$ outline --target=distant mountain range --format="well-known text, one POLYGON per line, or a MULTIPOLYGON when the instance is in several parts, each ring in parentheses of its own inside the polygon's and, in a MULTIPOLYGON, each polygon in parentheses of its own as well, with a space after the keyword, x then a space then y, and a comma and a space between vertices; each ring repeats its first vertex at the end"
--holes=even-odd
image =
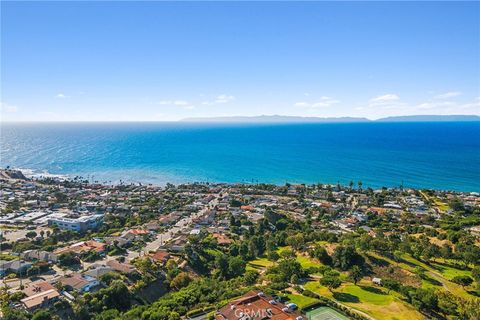
POLYGON ((371 120, 367 118, 357 117, 308 117, 292 116, 270 115, 263 115, 259 116, 243 116, 209 117, 187 118, 180 120, 184 122, 204 122, 227 123, 354 123, 377 122, 465 122, 480 121, 480 116, 474 115, 422 115, 402 116, 388 117, 375 120, 371 120))

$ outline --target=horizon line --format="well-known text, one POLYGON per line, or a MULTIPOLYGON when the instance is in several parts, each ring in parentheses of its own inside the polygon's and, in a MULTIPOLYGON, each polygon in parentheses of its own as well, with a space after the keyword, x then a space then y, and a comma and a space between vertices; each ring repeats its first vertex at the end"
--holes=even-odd
MULTIPOLYGON (((284 118, 284 120, 276 121, 272 119, 272 121, 265 121, 262 123, 289 123, 288 118, 299 119, 304 119, 309 123, 315 123, 307 121, 312 119, 325 120, 339 120, 338 123, 342 123, 342 119, 351 119, 346 123, 365 122, 375 122, 392 118, 403 118, 428 117, 471 117, 477 119, 465 120, 462 121, 480 121, 480 115, 470 114, 453 114, 443 115, 433 114, 411 115, 400 115, 375 118, 370 118, 358 116, 342 116, 330 117, 312 116, 290 115, 284 115, 272 114, 270 115, 263 114, 259 115, 245 115, 223 116, 212 116, 190 117, 172 120, 166 119, 148 120, 150 119, 118 120, 47 120, 15 120, 1 119, 0 123, 152 123, 169 122, 174 123, 179 122, 190 123, 222 123, 221 119, 228 123, 252 123, 247 121, 241 121, 247 119, 276 118, 274 117, 284 118), (235 122, 234 118, 243 118, 235 122)), ((301 123, 301 121, 291 121, 295 123, 301 123)), ((434 122, 437 120, 431 120, 427 122, 434 122)), ((408 119, 403 121, 401 122, 408 122, 408 119)), ((252 122, 257 124, 263 122, 252 122)))

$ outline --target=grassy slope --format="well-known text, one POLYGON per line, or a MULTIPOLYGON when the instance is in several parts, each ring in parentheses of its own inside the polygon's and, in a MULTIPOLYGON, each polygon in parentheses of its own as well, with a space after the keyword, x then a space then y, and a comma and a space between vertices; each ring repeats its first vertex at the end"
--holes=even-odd
POLYGON ((394 320, 410 320, 423 319, 422 315, 412 307, 402 301, 393 293, 387 294, 386 291, 376 287, 372 287, 368 281, 362 281, 357 285, 345 283, 339 288, 332 293, 327 288, 322 286, 317 281, 313 281, 306 284, 305 288, 312 291, 327 297, 332 298, 354 309, 364 312, 377 319, 394 320))

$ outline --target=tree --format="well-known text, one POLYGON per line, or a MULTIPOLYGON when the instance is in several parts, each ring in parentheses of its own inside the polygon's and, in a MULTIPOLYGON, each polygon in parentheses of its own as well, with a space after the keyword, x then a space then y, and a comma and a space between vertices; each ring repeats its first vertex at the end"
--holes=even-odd
POLYGON ((333 253, 332 258, 334 266, 339 268, 342 270, 348 270, 351 266, 356 265, 362 265, 364 259, 358 254, 353 246, 338 246, 333 253))
POLYGON ((401 284, 397 281, 392 279, 388 279, 382 279, 382 283, 381 281, 382 286, 388 289, 388 293, 390 293, 390 290, 397 291, 399 291, 401 287, 401 284))
POLYGON ((229 262, 226 255, 224 254, 218 254, 215 258, 215 266, 218 270, 219 276, 224 279, 228 278, 229 270, 229 262))
POLYGON ((59 260, 59 264, 62 266, 69 266, 77 264, 81 263, 80 262, 80 261, 76 255, 72 252, 66 252, 68 253, 60 254, 58 258, 59 260))
POLYGON ((462 211, 466 208, 465 207, 463 203, 460 199, 456 198, 457 199, 452 200, 449 204, 453 211, 462 211))
POLYGON ((107 309, 116 309, 120 311, 124 311, 129 309, 131 305, 131 294, 127 287, 122 280, 114 280, 108 288, 102 289, 98 292, 94 294, 94 299, 91 300, 100 302, 100 306, 98 306, 98 310, 107 309))
POLYGON ((298 250, 299 250, 304 246, 305 242, 305 240, 303 234, 299 233, 297 235, 291 236, 286 239, 288 245, 290 245, 293 249, 298 250))
POLYGON ((97 320, 114 320, 121 319, 119 311, 115 309, 108 309, 110 310, 106 310, 99 314, 93 319, 97 320))
POLYGON ((189 273, 184 272, 180 272, 170 283, 170 286, 178 290, 182 288, 187 286, 192 280, 188 274, 189 273))
POLYGON ((338 288, 341 284, 341 280, 337 272, 335 272, 329 271, 331 272, 327 272, 320 280, 320 284, 327 287, 329 290, 330 291, 332 292, 332 290, 338 288))
POLYGON ((37 235, 38 234, 34 231, 30 231, 26 233, 25 236, 30 239, 32 239, 36 237, 37 235))
POLYGON ((471 277, 467 276, 455 276, 452 280, 452 282, 456 283, 462 286, 463 287, 468 286, 473 283, 473 279, 471 277))
POLYGON ((298 284, 299 280, 298 275, 294 274, 293 274, 290 280, 290 283, 294 284, 298 284))
POLYGON ((357 282, 361 280, 363 276, 363 273, 360 267, 356 265, 354 265, 351 270, 349 275, 350 277, 353 281, 356 286, 357 282))
POLYGON ((42 309, 36 312, 35 312, 32 318, 32 320, 51 320, 53 316, 52 315, 48 310, 42 309))
POLYGON ((58 191, 54 193, 54 195, 59 203, 63 203, 67 202, 68 198, 68 197, 65 193, 58 191))
POLYGON ((472 270, 472 277, 476 280, 474 281, 480 282, 480 266, 475 266, 472 270))
POLYGON ((245 271, 246 264, 244 260, 239 257, 230 257, 228 261, 228 275, 233 278, 236 277, 243 275, 245 271))
POLYGON ((5 307, 3 308, 2 309, 2 314, 3 312, 2 320, 28 320, 29 318, 28 314, 23 310, 17 310, 10 307, 5 307))
POLYGON ((332 263, 332 259, 324 247, 320 246, 315 246, 314 250, 309 254, 313 257, 317 259, 322 263, 326 265, 330 265, 332 263))

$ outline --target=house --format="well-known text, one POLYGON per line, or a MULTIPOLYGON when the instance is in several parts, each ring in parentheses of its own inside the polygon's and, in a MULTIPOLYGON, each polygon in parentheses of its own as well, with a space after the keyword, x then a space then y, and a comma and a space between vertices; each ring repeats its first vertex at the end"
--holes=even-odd
POLYGON ((251 319, 289 320, 301 320, 306 319, 306 316, 295 310, 296 306, 293 304, 286 305, 276 300, 271 296, 266 295, 259 291, 254 291, 249 292, 238 299, 231 302, 220 309, 219 309, 215 315, 215 320, 228 320, 251 319))
POLYGON ((61 294, 54 288, 48 290, 39 292, 20 300, 21 303, 26 310, 31 312, 39 308, 49 307, 54 302, 58 300, 61 294))
POLYGON ((44 292, 48 290, 55 289, 55 287, 49 283, 45 281, 41 281, 39 282, 33 282, 27 285, 22 291, 27 297, 32 296, 41 292, 44 292))
POLYGON ((64 248, 60 248, 55 251, 54 253, 59 255, 62 254, 69 252, 79 253, 88 252, 94 250, 100 253, 104 252, 106 244, 104 243, 93 240, 89 240, 87 241, 83 241, 76 243, 64 248))
POLYGON ((111 245, 109 246, 115 245, 122 248, 127 246, 131 244, 131 240, 120 237, 115 236, 113 237, 106 237, 103 239, 107 245, 111 245))
POLYGON ((175 252, 182 252, 185 248, 186 244, 188 243, 188 239, 186 235, 182 235, 178 237, 169 242, 163 246, 165 248, 170 251, 175 252))
POLYGON ((24 261, 22 260, 16 260, 8 261, 0 260, 0 276, 4 276, 9 273, 14 273, 18 275, 23 274, 25 274, 27 270, 31 267, 32 267, 32 264, 24 261))
POLYGON ((373 279, 372 277, 372 283, 376 284, 377 285, 381 285, 381 278, 374 277, 373 279))
POLYGON ((88 275, 77 273, 73 273, 62 277, 57 280, 64 286, 69 289, 74 290, 81 292, 88 292, 92 289, 96 287, 100 284, 98 280, 88 275))
POLYGON ((116 271, 114 269, 108 266, 97 265, 93 265, 93 268, 88 270, 83 273, 83 275, 89 276, 98 280, 100 279, 100 277, 108 273, 116 271))
POLYGON ((130 264, 126 263, 122 263, 116 260, 110 260, 106 262, 106 265, 118 272, 125 274, 132 274, 136 272, 136 270, 134 266, 130 264))
POLYGON ((55 254, 50 252, 39 250, 27 250, 20 254, 20 257, 26 260, 35 260, 47 262, 57 262, 59 257, 55 254))
POLYGON ((144 235, 150 234, 149 233, 149 231, 141 229, 131 229, 125 231, 121 234, 121 238, 122 238, 128 241, 134 241, 138 239, 142 239, 144 235))
POLYGON ((162 265, 165 265, 168 260, 169 260, 171 256, 170 255, 167 251, 163 251, 159 250, 159 251, 153 253, 149 253, 148 256, 153 261, 162 265))
POLYGON ((230 245, 233 241, 227 236, 225 234, 217 233, 213 233, 212 235, 217 241, 218 245, 222 246, 226 246, 230 245))
POLYGON ((145 223, 145 227, 148 231, 152 232, 153 231, 158 231, 160 228, 161 227, 159 223, 154 222, 150 222, 146 224, 145 223))

